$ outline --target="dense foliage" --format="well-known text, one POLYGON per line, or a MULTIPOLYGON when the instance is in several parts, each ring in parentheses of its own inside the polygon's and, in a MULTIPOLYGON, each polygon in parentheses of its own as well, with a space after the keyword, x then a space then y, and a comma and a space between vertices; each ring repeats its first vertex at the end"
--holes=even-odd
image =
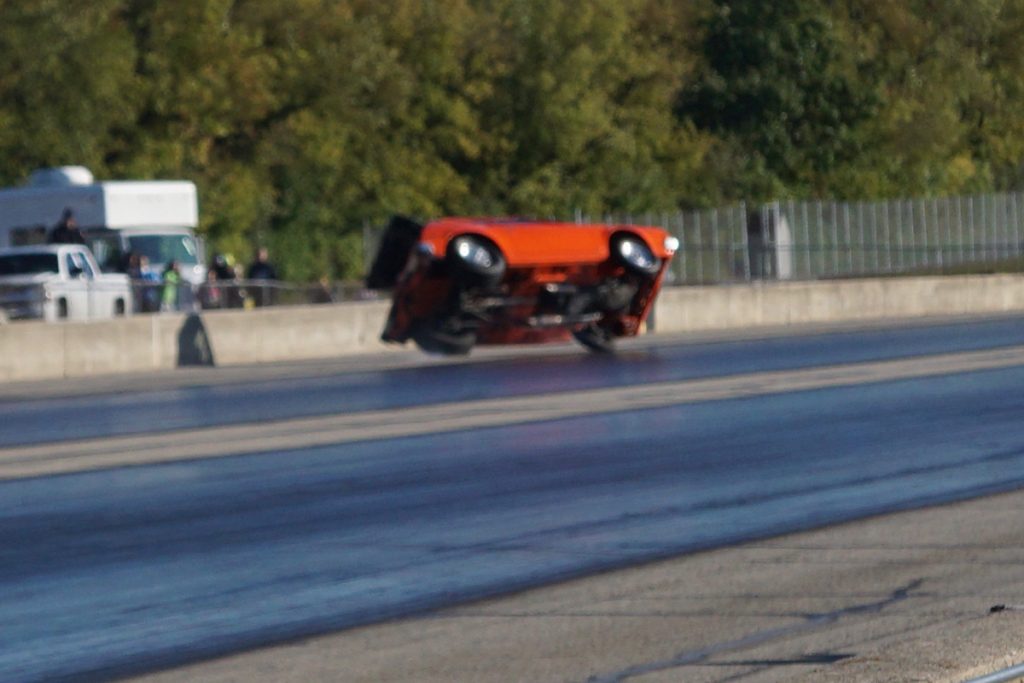
POLYGON ((202 229, 214 247, 245 258, 256 243, 269 243, 280 268, 291 279, 358 276, 362 267, 361 232, 395 211, 425 217, 448 213, 569 215, 576 209, 590 213, 659 211, 736 201, 829 196, 870 198, 1018 188, 1024 183, 1024 45, 1024 0, 794 0, 784 3, 742 0, 237 0, 0 0, 0 184, 20 183, 38 166, 86 164, 98 178, 191 178, 200 186, 202 229))

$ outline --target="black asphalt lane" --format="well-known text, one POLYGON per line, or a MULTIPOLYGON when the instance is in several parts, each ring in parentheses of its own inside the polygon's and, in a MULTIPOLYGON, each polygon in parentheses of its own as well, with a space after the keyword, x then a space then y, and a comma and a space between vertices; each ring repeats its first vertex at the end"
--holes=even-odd
POLYGON ((154 391, 138 390, 42 400, 0 399, 0 447, 236 424, 463 401, 691 379, 1007 347, 1024 344, 1024 317, 823 334, 809 334, 769 339, 647 346, 609 357, 578 352, 503 358, 491 362, 451 363, 425 358, 421 364, 394 369, 359 370, 360 358, 352 359, 353 370, 321 376, 285 378, 179 387, 154 391))
MULTIPOLYGON (((1024 486, 1024 367, 757 397, 435 435, 0 482, 0 681, 100 680, 332 630, 671 555, 901 509, 1024 486)), ((750 349, 761 359, 771 358, 775 342, 750 349)))

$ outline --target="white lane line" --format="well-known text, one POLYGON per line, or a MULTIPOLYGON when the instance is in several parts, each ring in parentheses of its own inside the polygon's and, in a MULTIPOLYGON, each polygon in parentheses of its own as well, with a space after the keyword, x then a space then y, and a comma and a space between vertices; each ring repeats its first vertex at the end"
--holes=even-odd
POLYGON ((676 405, 928 377, 1024 365, 1024 346, 1002 349, 884 361, 580 391, 452 403, 151 434, 55 443, 0 449, 0 480, 113 467, 267 452, 360 441, 438 433, 676 405))

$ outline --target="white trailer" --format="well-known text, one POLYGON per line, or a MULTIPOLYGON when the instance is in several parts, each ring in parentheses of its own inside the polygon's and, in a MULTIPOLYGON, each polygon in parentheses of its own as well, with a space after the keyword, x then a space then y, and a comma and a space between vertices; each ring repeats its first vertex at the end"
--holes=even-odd
POLYGON ((66 209, 71 210, 101 268, 107 272, 124 270, 128 254, 146 255, 151 269, 161 273, 168 262, 177 260, 183 279, 197 285, 204 281, 206 271, 202 246, 194 233, 198 223, 198 203, 196 186, 192 182, 179 180, 141 181, 94 181, 92 174, 81 165, 40 170, 33 173, 27 185, 0 189, 0 248, 46 243, 48 234, 57 223, 66 209))

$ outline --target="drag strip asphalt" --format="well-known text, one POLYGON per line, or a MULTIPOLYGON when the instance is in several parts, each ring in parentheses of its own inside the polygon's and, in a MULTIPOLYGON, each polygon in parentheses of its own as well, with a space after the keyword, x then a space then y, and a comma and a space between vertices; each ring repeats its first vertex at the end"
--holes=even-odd
MULTIPOLYGON (((448 365, 427 364, 436 379, 451 371, 467 388, 429 400, 405 400, 409 387, 353 404, 359 409, 323 412, 317 386, 345 379, 292 377, 283 383, 280 414, 271 411, 251 421, 200 420, 177 430, 141 411, 133 435, 102 426, 83 439, 56 429, 49 444, 35 438, 0 449, 0 616, 0 681, 107 680, 367 624, 711 548, 898 511, 1024 487, 1024 344, 1020 321, 1003 321, 735 342, 743 351, 718 357, 712 345, 651 344, 619 360, 557 354, 448 365)), ((6 443, 19 443, 11 420, 26 415, 13 403, 0 405, 6 443)), ((31 401, 40 416, 91 397, 31 401)), ((378 371, 382 385, 408 383, 408 368, 378 371)), ((139 398, 194 390, 181 389, 106 397, 124 406, 139 398)), ((878 600, 857 597, 849 609, 878 600)), ((230 384, 241 398, 250 385, 230 384)))
POLYGON ((541 394, 536 396, 448 403, 384 411, 366 411, 327 417, 288 420, 240 426, 206 428, 189 431, 48 444, 0 449, 0 479, 5 479, 184 460, 279 451, 325 445, 432 434, 668 406, 909 379, 1024 366, 1024 346, 996 350, 929 356, 910 360, 864 363, 800 370, 758 373, 713 379, 666 382, 619 388, 541 394))
POLYGON ((909 322, 903 327, 886 326, 846 329, 842 326, 811 327, 780 332, 758 331, 715 338, 709 334, 638 338, 622 344, 622 353, 610 358, 587 354, 575 345, 481 349, 468 359, 434 358, 410 351, 316 363, 309 362, 248 368, 215 368, 112 379, 52 380, 0 389, 0 447, 221 426, 448 403, 709 378, 1005 348, 1024 345, 1024 317, 909 322))

